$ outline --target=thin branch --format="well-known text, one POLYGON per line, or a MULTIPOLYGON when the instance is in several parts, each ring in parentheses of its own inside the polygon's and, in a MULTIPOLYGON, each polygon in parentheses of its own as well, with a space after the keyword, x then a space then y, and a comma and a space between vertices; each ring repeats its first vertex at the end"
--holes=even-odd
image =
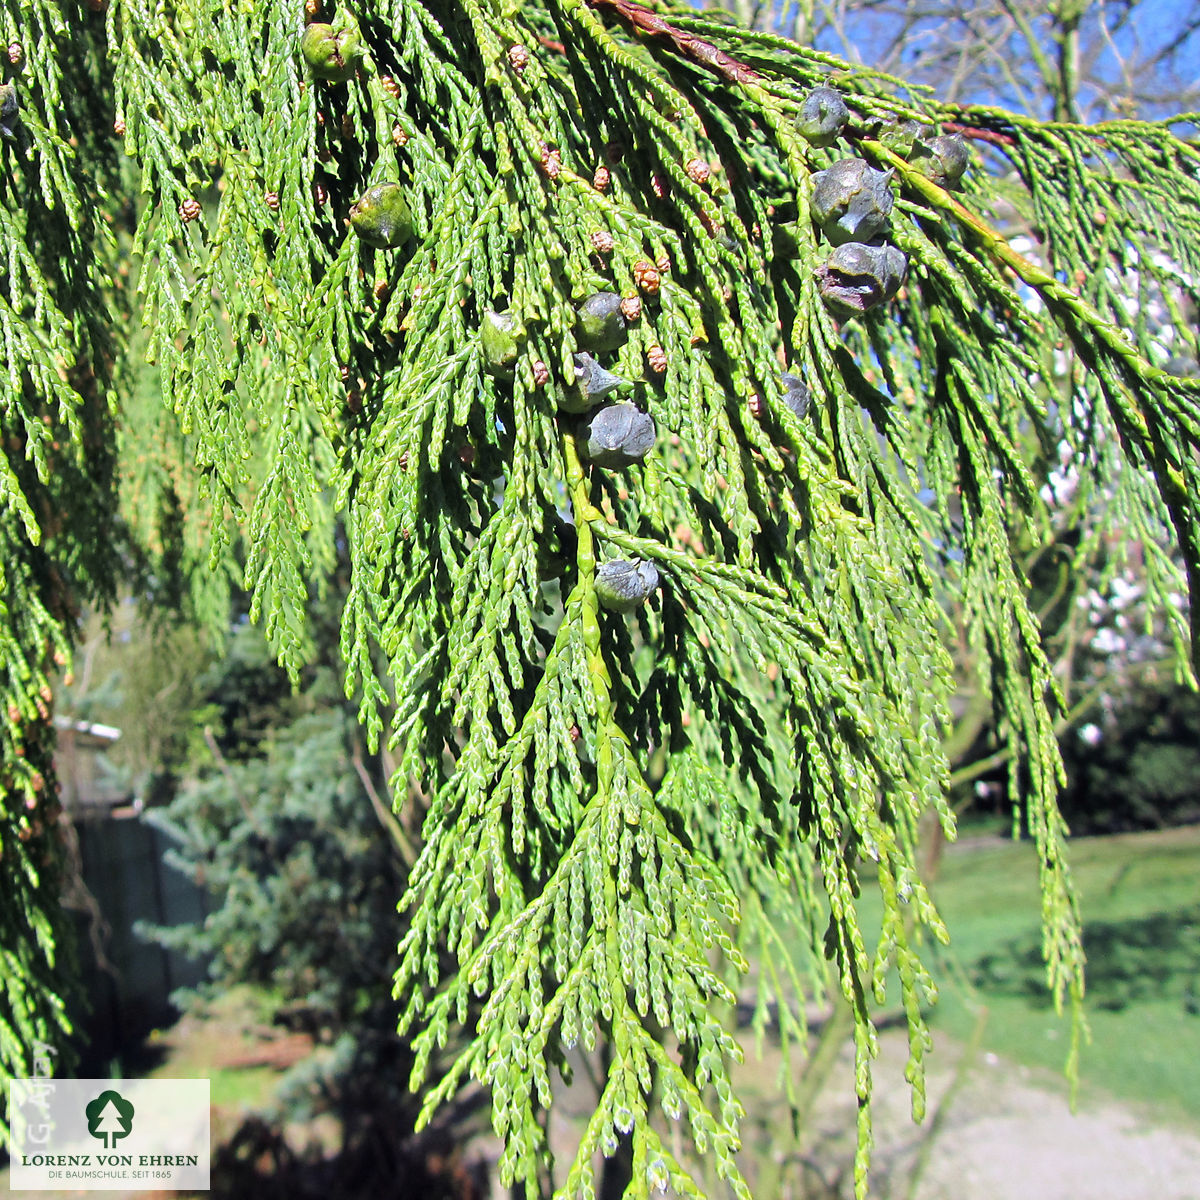
POLYGON ((710 68, 731 82, 742 84, 752 84, 761 81, 761 76, 750 68, 701 38, 676 28, 662 17, 632 0, 587 0, 593 7, 613 9, 639 30, 669 40, 682 55, 710 68))
POLYGON ((943 122, 942 128, 945 133, 957 133, 967 138, 987 142, 992 144, 1008 146, 1017 145, 1017 140, 1014 136, 996 131, 968 125, 956 122, 943 122))
MULTIPOLYGON (((971 781, 1007 763, 1014 755, 1015 749, 1011 742, 992 754, 967 765, 951 773, 948 787, 953 789, 971 781)), ((1061 715, 1054 723, 1053 729, 1056 736, 1061 737, 1090 709, 1098 702, 1105 689, 1103 685, 1097 685, 1066 713, 1061 715)))
POLYGON ((210 725, 203 726, 203 735, 205 742, 228 785, 231 793, 247 821, 261 838, 267 838, 266 831, 244 800, 231 767, 220 749, 210 725))
POLYGON ((369 798, 376 816, 392 841, 403 864, 410 866, 417 860, 415 848, 390 807, 383 802, 365 765, 360 748, 356 740, 352 757, 352 763, 369 798))

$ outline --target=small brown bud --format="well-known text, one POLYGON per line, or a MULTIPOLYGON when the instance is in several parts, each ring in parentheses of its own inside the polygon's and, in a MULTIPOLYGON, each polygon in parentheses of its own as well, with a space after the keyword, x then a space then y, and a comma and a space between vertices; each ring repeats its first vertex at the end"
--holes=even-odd
POLYGON ((513 69, 518 73, 522 72, 527 66, 530 60, 530 56, 527 47, 522 44, 518 43, 509 47, 508 54, 508 58, 513 69))
POLYGON ((264 202, 271 211, 276 212, 279 210, 280 202, 278 194, 272 191, 269 191, 264 194, 264 202))
POLYGON ((355 415, 361 412, 362 408, 362 402, 361 391, 356 388, 347 392, 345 404, 348 411, 355 415))
POLYGON ((672 260, 667 252, 663 251, 656 257, 656 264, 659 272, 664 274, 670 271, 672 266, 672 260))
POLYGON ((660 273, 653 264, 646 260, 639 260, 633 264, 633 277, 636 284, 646 295, 657 295, 660 285, 660 273))
POLYGON ((641 316, 642 304, 640 298, 636 297, 622 298, 620 305, 621 311, 627 322, 633 322, 638 320, 641 316))
POLYGON ((547 364, 540 360, 535 360, 532 364, 532 372, 535 385, 540 387, 545 385, 550 380, 550 372, 547 364))
POLYGON ((392 135, 393 143, 398 146, 403 146, 407 144, 409 137, 406 131, 397 123, 393 126, 392 135))
POLYGON ((376 301, 380 301, 386 296, 388 289, 388 283, 384 280, 378 280, 373 287, 373 294, 376 301))
POLYGON ((572 743, 576 743, 581 736, 581 732, 579 726, 573 723, 568 730, 568 735, 572 743))
POLYGON ((1095 225, 1102 226, 1106 224, 1108 220, 1108 215, 1106 210, 1098 208, 1095 211, 1093 215, 1093 221, 1095 225))
POLYGON ((8 45, 8 57, 11 64, 18 67, 22 61, 24 56, 22 47, 19 43, 14 41, 8 45))
POLYGON ((123 136, 126 131, 126 124, 123 118, 118 116, 114 121, 114 133, 118 136, 123 136))
POLYGON ((749 396, 747 400, 748 407, 752 415, 757 419, 761 419, 765 408, 762 397, 759 394, 755 393, 749 396))
POLYGON ((51 689, 48 684, 43 684, 39 690, 40 697, 48 704, 52 699, 53 694, 51 689))
POLYGON ((721 227, 718 221, 714 220, 706 211, 702 210, 699 214, 699 220, 702 226, 710 236, 715 236, 717 232, 721 227))
POLYGON ((660 375, 666 372, 667 364, 667 356, 661 345, 653 344, 646 349, 646 356, 649 367, 655 373, 660 375))
POLYGON ((196 199, 189 197, 182 202, 179 207, 179 212, 182 219, 186 222, 191 222, 201 215, 201 205, 196 199))
POLYGON ((338 369, 340 378, 342 382, 347 382, 350 377, 350 367, 346 364, 341 364, 338 369))
POLYGON ((315 183, 313 188, 315 201, 318 205, 323 206, 328 203, 328 192, 324 185, 320 183, 315 183))
POLYGON ((650 186, 653 193, 657 198, 661 199, 665 198, 669 189, 667 180, 660 172, 652 172, 650 179, 650 186))
POLYGON ((55 649, 52 656, 52 660, 55 665, 60 668, 66 664, 67 659, 65 653, 59 649, 55 649))
POLYGON ((690 179, 697 184, 702 184, 710 178, 711 172, 710 165, 701 158, 693 158, 687 162, 685 169, 690 179))
POLYGON ((462 465, 469 467, 475 463, 477 455, 476 447, 469 443, 465 443, 457 449, 457 455, 462 465))
POLYGON ((14 724, 19 722, 21 715, 20 710, 16 704, 10 703, 7 707, 7 716, 9 721, 14 724))
POLYGON ((610 232, 606 230, 598 230, 592 233, 591 238, 592 246, 598 253, 607 254, 613 251, 615 244, 614 238, 610 232))
POLYGON ((319 14, 321 9, 320 0, 305 0, 305 11, 308 16, 315 17, 319 14))
POLYGON ((610 184, 611 176, 608 167, 601 165, 596 168, 593 179, 593 185, 595 189, 602 192, 606 190, 610 184))
POLYGON ((38 792, 42 791, 45 785, 45 779, 41 772, 34 772, 30 778, 30 785, 33 791, 38 792))
POLYGON ((401 95, 400 87, 391 75, 381 75, 379 81, 381 86, 386 93, 394 99, 399 100, 401 95))
POLYGON ((402 453, 397 461, 398 468, 402 471, 406 471, 409 460, 409 455, 407 451, 402 453))
POLYGON ((540 160, 542 168, 547 177, 552 180, 557 178, 561 170, 561 160, 559 151, 544 144, 541 146, 540 160))

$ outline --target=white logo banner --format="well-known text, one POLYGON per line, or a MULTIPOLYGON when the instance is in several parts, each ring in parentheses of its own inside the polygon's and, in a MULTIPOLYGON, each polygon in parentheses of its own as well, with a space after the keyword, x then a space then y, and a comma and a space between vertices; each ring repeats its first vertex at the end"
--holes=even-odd
POLYGON ((9 1093, 10 1147, 10 1182, 13 1189, 52 1190, 208 1190, 210 1165, 209 1080, 131 1080, 54 1078, 10 1079, 9 1093))

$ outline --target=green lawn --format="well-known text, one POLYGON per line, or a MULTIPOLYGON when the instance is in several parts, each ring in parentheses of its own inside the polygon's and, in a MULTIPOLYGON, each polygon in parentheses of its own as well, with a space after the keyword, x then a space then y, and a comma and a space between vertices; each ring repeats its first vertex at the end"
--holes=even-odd
POLYGON ((263 1049, 262 1032, 270 1029, 268 993, 249 984, 234 987, 207 1004, 202 1014, 190 1014, 170 1029, 151 1033, 149 1043, 166 1051, 162 1063, 147 1073, 149 1078, 204 1078, 210 1080, 210 1098, 213 1108, 227 1110, 231 1116, 270 1107, 282 1068, 254 1061, 255 1051, 263 1049), (239 1058, 245 1060, 243 1065, 236 1065, 239 1058))
MULTIPOLYGON (((1087 1017, 1093 1038, 1081 1056, 1080 1097, 1084 1102, 1102 1092, 1151 1104, 1156 1114, 1197 1123, 1200 1105, 1200 825, 1176 830, 1073 841, 1069 859, 1081 902, 1088 960, 1087 1017)), ((1070 1034, 1069 1020, 1055 1016, 1045 985, 1041 962, 1035 858, 1030 844, 977 847, 964 845, 945 855, 933 891, 951 932, 952 950, 937 972, 942 997, 932 1016, 933 1027, 965 1039, 973 1028, 980 1002, 989 1009, 983 1048, 1027 1065, 1062 1071, 1070 1034)))

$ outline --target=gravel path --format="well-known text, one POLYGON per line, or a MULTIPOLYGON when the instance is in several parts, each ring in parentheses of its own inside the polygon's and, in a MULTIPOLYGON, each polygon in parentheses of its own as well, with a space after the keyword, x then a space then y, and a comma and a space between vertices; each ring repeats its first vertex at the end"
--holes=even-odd
MULTIPOLYGON (((1005 1061, 990 1053, 980 1056, 945 1111, 935 1137, 925 1146, 925 1161, 918 1184, 910 1191, 911 1176, 928 1129, 912 1125, 901 1075, 905 1053, 903 1038, 889 1032, 881 1040, 873 1197, 892 1200, 1200 1200, 1200 1113, 1191 1128, 1167 1125, 1125 1104, 1084 1094, 1075 1113, 1070 1110, 1063 1081, 1005 1061)), ((929 1062, 928 1099, 931 1116, 949 1086, 961 1048, 939 1039, 938 1051, 929 1062)), ((821 1125, 832 1135, 834 1112, 822 1112, 821 1125)), ((846 1077, 830 1085, 849 1084, 846 1077)))

